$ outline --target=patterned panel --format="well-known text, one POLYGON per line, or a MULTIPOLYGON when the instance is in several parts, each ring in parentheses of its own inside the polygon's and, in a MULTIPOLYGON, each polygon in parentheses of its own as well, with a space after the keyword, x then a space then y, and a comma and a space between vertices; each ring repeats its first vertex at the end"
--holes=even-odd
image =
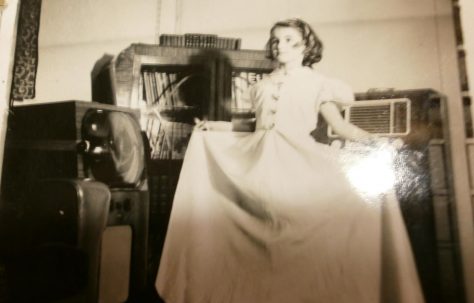
POLYGON ((11 99, 16 100, 32 99, 35 95, 35 82, 38 63, 38 37, 40 20, 41 2, 43 0, 22 0, 21 2, 19 20, 15 53, 15 59, 11 99))

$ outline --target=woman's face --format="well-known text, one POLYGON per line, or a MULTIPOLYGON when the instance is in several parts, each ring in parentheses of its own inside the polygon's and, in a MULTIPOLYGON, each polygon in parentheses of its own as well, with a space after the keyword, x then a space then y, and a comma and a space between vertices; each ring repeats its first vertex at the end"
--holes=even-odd
POLYGON ((273 30, 273 34, 271 39, 273 56, 277 59, 277 61, 283 64, 298 64, 302 65, 303 60, 304 56, 305 47, 306 47, 301 33, 299 30, 292 27, 277 27, 273 30))

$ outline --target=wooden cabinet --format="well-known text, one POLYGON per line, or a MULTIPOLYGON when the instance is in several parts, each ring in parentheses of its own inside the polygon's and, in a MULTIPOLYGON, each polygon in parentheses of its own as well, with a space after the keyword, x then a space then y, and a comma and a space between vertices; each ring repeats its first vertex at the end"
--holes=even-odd
POLYGON ((174 47, 140 44, 133 44, 109 62, 93 80, 93 100, 140 109, 142 114, 141 125, 148 135, 153 159, 182 159, 193 124, 193 118, 230 121, 233 108, 239 107, 238 95, 247 86, 272 70, 272 62, 266 58, 266 51, 242 50, 225 50, 205 48, 192 48, 174 47))

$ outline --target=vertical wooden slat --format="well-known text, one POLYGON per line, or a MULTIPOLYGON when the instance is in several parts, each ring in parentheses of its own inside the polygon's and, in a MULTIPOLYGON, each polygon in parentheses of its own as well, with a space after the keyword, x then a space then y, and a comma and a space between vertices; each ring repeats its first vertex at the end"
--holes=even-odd
MULTIPOLYGON (((457 236, 459 244, 459 251, 461 258, 461 263, 466 302, 469 303, 474 303, 474 232, 473 207, 471 199, 467 151, 466 150, 466 142, 463 106, 462 100, 460 79, 452 76, 459 73, 459 67, 453 64, 457 59, 457 48, 455 34, 454 22, 443 22, 442 16, 435 19, 436 25, 436 34, 438 42, 437 53, 439 60, 441 69, 445 72, 440 74, 441 90, 450 97, 446 105, 447 109, 447 117, 449 128, 449 139, 450 145, 446 152, 451 155, 452 178, 454 187, 455 198, 454 209, 454 214, 457 225, 457 236), (442 47, 441 42, 445 45, 448 43, 453 47, 442 47)), ((433 0, 434 9, 436 11, 446 3, 441 0, 433 0)), ((452 17, 453 13, 451 8, 450 14, 452 17)))

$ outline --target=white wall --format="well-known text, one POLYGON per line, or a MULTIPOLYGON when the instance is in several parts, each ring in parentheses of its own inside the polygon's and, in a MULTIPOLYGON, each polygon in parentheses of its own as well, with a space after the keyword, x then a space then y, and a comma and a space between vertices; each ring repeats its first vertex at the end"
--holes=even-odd
POLYGON ((39 41, 39 60, 35 101, 80 100, 91 100, 91 82, 90 73, 96 61, 105 54, 116 54, 131 44, 137 42, 154 43, 156 36, 156 26, 159 14, 159 0, 83 0, 79 1, 59 0, 43 0, 42 6, 39 41))

